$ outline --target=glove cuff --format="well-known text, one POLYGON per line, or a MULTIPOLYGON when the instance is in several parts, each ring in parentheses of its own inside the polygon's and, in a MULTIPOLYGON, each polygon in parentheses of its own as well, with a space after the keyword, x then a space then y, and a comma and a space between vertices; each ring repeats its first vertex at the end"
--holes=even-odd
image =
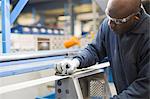
POLYGON ((79 67, 80 63, 80 61, 76 58, 75 57, 72 61, 75 67, 75 68, 79 67))

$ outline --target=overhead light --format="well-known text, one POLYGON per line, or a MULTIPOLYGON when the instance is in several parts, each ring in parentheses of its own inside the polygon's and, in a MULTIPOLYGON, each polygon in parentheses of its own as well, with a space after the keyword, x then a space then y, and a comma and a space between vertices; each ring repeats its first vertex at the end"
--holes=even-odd
POLYGON ((24 27, 23 30, 25 32, 30 32, 30 28, 26 27, 24 27))
POLYGON ((26 14, 22 14, 18 17, 17 22, 22 25, 32 25, 36 23, 40 20, 40 15, 35 15, 35 16, 34 18, 32 13, 24 13, 26 14))
POLYGON ((94 17, 93 13, 83 13, 85 14, 81 14, 77 15, 77 19, 80 20, 91 20, 96 17, 97 18, 99 18, 99 14, 97 12, 94 17))
POLYGON ((60 21, 70 20, 70 16, 59 16, 58 19, 60 21))
POLYGON ((35 32, 39 32, 38 28, 33 28, 32 31, 35 32))
POLYGON ((53 30, 49 29, 46 31, 50 34, 53 32, 51 31, 53 30))
POLYGON ((42 28, 40 29, 41 33, 45 33, 46 31, 46 29, 44 28, 42 28))
POLYGON ((59 32, 59 31, 55 29, 54 32, 54 34, 58 34, 59 32))

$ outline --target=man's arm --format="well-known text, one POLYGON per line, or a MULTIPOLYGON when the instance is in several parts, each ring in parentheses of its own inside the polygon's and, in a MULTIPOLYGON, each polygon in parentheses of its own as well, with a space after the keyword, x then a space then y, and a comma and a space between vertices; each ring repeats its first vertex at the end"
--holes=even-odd
POLYGON ((88 46, 82 50, 81 51, 78 55, 78 56, 73 57, 76 58, 80 61, 80 65, 79 68, 87 67, 93 65, 97 62, 98 62, 103 59, 106 55, 106 51, 104 41, 105 41, 104 39, 104 35, 106 34, 104 34, 107 28, 105 26, 106 22, 105 24, 106 21, 107 20, 103 21, 103 22, 100 27, 99 30, 91 44, 88 44, 88 46))
POLYGON ((73 57, 73 59, 69 60, 64 60, 60 62, 59 62, 55 65, 55 69, 57 73, 64 74, 72 74, 75 69, 77 68, 81 68, 90 66, 96 64, 96 62, 98 62, 103 59, 106 55, 106 44, 104 44, 105 40, 104 35, 108 29, 107 27, 109 26, 107 25, 106 24, 107 21, 103 21, 103 22, 99 29, 98 33, 97 33, 95 38, 91 44, 90 44, 77 55, 78 56, 73 57), (105 27, 104 25, 105 23, 105 27))
POLYGON ((145 41, 144 47, 141 48, 139 61, 137 65, 138 71, 139 69, 138 73, 138 77, 137 78, 128 88, 118 95, 114 96, 113 99, 150 99, 150 44, 149 46, 150 42, 149 37, 146 43, 145 41))

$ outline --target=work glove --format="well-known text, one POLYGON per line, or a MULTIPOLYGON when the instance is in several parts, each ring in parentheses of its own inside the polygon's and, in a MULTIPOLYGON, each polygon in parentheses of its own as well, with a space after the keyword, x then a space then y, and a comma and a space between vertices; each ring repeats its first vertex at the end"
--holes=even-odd
POLYGON ((64 60, 60 62, 56 63, 55 69, 56 71, 56 73, 64 75, 68 74, 66 75, 68 75, 72 74, 75 69, 77 69, 78 66, 79 68, 80 63, 78 59, 75 58, 71 60, 70 59, 64 60))

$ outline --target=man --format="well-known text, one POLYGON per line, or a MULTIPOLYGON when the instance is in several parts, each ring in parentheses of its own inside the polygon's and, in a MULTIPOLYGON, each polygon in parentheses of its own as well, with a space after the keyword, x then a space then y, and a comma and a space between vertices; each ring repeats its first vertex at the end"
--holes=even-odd
POLYGON ((71 60, 65 60, 61 62, 56 65, 56 71, 60 73, 68 74, 72 73, 74 69, 79 68, 87 67, 93 65, 97 62, 100 62, 104 57, 108 56, 112 69, 113 77, 117 92, 118 95, 113 96, 113 99, 150 99, 150 89, 149 91, 150 87, 150 28, 149 30, 150 19, 149 15, 145 13, 145 12, 141 7, 141 1, 139 0, 109 0, 107 7, 105 13, 106 11, 107 18, 103 21, 95 38, 91 44, 90 44, 84 49, 80 52, 78 56, 75 57, 71 60))

